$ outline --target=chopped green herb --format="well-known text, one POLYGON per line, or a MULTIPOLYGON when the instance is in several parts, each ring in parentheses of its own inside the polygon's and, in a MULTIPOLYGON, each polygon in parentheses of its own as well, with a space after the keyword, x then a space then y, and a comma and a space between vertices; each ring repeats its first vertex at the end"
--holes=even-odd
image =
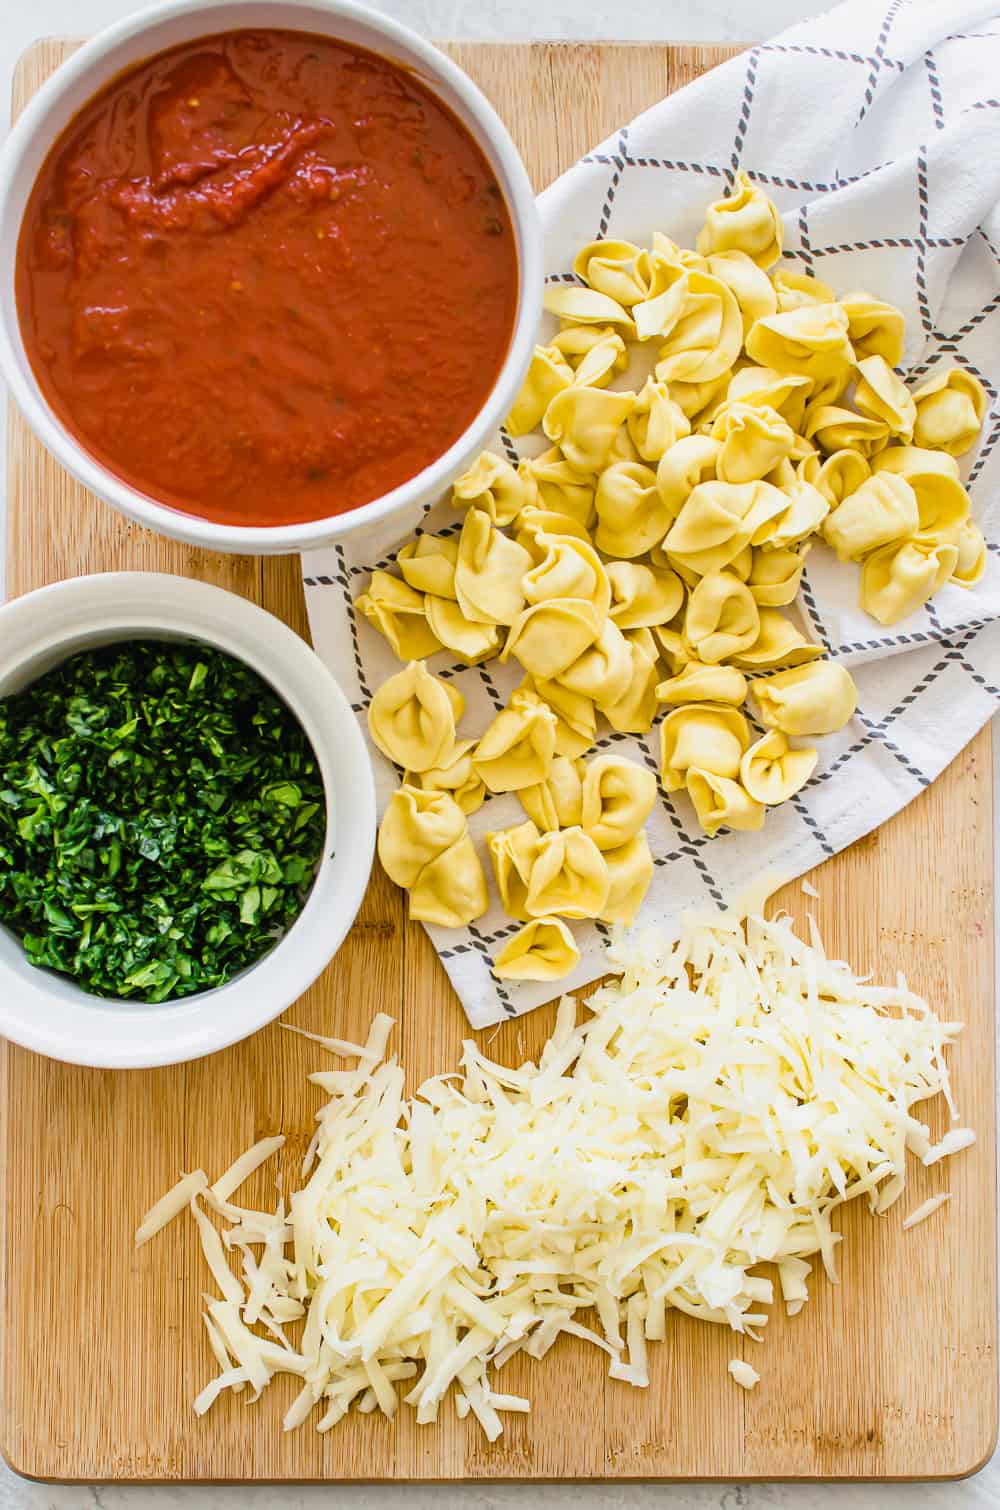
POLYGON ((209 646, 136 641, 77 654, 18 694, 0 700, 0 920, 19 936, 30 962, 69 974, 89 993, 153 1003, 218 987, 266 953, 300 912, 322 849, 325 831, 325 797, 313 750, 294 715, 252 669, 209 646))

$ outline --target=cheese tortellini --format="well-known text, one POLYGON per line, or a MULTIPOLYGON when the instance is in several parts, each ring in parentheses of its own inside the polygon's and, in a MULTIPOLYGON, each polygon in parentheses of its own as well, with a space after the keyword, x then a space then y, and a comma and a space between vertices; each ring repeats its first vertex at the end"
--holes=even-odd
POLYGON ((613 755, 605 755, 591 761, 586 769, 583 781, 580 826, 593 840, 600 850, 616 849, 633 837, 643 828, 656 800, 656 778, 652 771, 625 758, 613 755))
POLYGON ((510 792, 542 782, 547 778, 554 758, 556 721, 552 710, 535 694, 520 690, 512 694, 510 705, 499 713, 480 738, 473 759, 474 769, 489 791, 495 793, 510 792))
POLYGON ((743 787, 754 801, 764 805, 777 805, 787 800, 802 788, 812 776, 818 761, 818 752, 812 748, 791 748, 785 734, 777 729, 771 729, 747 750, 741 762, 740 777, 743 787))
POLYGON ((705 256, 715 253, 736 250, 744 252, 759 268, 767 270, 779 259, 783 242, 783 229, 780 216, 771 200, 742 171, 737 174, 733 192, 709 205, 704 226, 698 235, 696 244, 698 252, 705 256))
POLYGON ((912 438, 916 446, 936 449, 955 456, 963 454, 973 445, 981 429, 987 411, 987 397, 982 385, 975 376, 961 368, 953 368, 927 380, 912 393, 915 415, 912 438))
POLYGON ((501 979, 536 981, 557 980, 569 974, 579 962, 580 954, 571 932, 559 917, 532 919, 518 930, 496 955, 494 961, 494 973, 501 979))
POLYGON ((838 662, 821 660, 777 673, 765 681, 754 681, 750 688, 765 726, 791 736, 832 734, 844 726, 854 714, 857 704, 857 691, 849 672, 838 662))
POLYGON ((388 758, 406 770, 420 772, 439 766, 451 756, 454 747, 456 723, 464 708, 464 698, 456 688, 430 674, 421 661, 413 661, 381 685, 370 702, 368 712, 368 726, 373 741, 388 758))

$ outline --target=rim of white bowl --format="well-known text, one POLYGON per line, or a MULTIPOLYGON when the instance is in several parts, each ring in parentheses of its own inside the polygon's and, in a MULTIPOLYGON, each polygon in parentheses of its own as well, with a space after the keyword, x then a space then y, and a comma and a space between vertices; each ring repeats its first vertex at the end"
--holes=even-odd
MULTIPOLYGON (((136 572, 80 577, 39 589, 0 607, 0 696, 24 686, 86 643, 165 635, 206 642, 247 663, 269 683, 297 717, 313 747, 323 778, 328 813, 323 855, 305 905, 295 922, 266 956, 221 988, 155 1006, 89 996, 64 977, 0 957, 0 1033, 18 1044, 64 1062, 104 1068, 148 1068, 193 1060, 243 1040, 281 1014, 313 983, 338 950, 358 911, 369 880, 375 841, 375 783, 363 735, 343 690, 309 645, 273 614, 221 587, 165 574, 136 572)), ((15 960, 20 946, 14 934, 3 928, 4 951, 15 960)))
MULTIPOLYGON (((503 421, 520 389, 537 337, 542 308, 543 264, 541 230, 534 193, 523 163, 507 129, 481 90, 447 55, 410 28, 356 0, 293 0, 289 13, 297 6, 371 29, 388 43, 420 59, 419 79, 434 94, 438 83, 453 91, 475 123, 472 133, 488 158, 495 154, 517 242, 519 282, 516 319, 498 379, 474 419, 448 450, 419 473, 381 497, 341 515, 295 524, 271 526, 231 526, 178 511, 134 489, 100 464, 57 418, 44 398, 25 353, 13 299, 11 321, 0 302, 0 370, 15 401, 36 435, 78 481, 124 515, 162 534, 197 546, 234 553, 275 554, 311 550, 373 527, 394 514, 445 489, 503 421)), ((275 0, 168 0, 107 27, 73 53, 30 99, 0 148, 0 218, 24 153, 40 135, 46 136, 47 117, 63 96, 109 51, 174 18, 206 16, 205 36, 227 29, 211 19, 224 10, 273 12, 275 0)), ((2 254, 14 274, 17 234, 9 251, 2 254)), ((251 26, 253 21, 242 20, 233 29, 251 26)), ((288 29, 304 30, 289 20, 288 29)))

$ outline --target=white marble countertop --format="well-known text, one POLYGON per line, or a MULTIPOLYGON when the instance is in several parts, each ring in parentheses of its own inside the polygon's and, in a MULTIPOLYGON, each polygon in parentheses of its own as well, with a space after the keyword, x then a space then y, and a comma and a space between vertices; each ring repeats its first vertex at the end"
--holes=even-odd
MULTIPOLYGON (((316 1510, 333 1500, 357 1510, 446 1510, 459 1506, 472 1510, 500 1510, 530 1501, 536 1510, 629 1506, 627 1510, 708 1510, 834 1510, 996 1510, 1000 1505, 1000 1451, 981 1473, 960 1483, 876 1485, 757 1484, 748 1485, 590 1484, 535 1486, 473 1484, 457 1485, 277 1488, 49 1486, 20 1479, 0 1462, 0 1510, 155 1510, 243 1510, 316 1510)), ((429 36, 499 40, 586 39, 729 42, 767 36, 826 8, 830 0, 720 0, 630 0, 629 6, 611 7, 602 0, 375 0, 382 9, 429 36)), ((0 0, 0 100, 9 100, 12 71, 19 55, 39 36, 87 35, 142 6, 143 0, 0 0)), ((994 811, 1000 818, 1000 726, 998 722, 994 811)), ((0 527, 4 518, 0 483, 0 527)))

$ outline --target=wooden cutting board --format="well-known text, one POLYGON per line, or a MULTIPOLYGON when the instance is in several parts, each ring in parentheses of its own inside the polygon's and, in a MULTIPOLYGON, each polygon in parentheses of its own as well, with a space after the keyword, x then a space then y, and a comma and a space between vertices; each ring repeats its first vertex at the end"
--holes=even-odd
MULTIPOLYGON (((327 1435, 280 1432, 293 1381, 280 1380, 256 1409, 229 1398, 199 1422, 189 1402, 214 1370, 197 1312, 207 1278, 192 1225, 180 1222, 136 1255, 131 1240, 137 1218, 184 1168, 218 1172, 259 1135, 286 1133, 285 1178, 294 1179, 320 1097, 304 1080, 318 1053, 302 1039, 272 1027, 225 1053, 171 1070, 119 1073, 70 1068, 5 1045, 2 1136, 5 1173, 2 1451, 20 1473, 62 1480, 304 1480, 308 1479, 934 1477, 972 1473, 991 1452, 996 1431, 995 1138, 990 737, 984 730, 930 789, 886 827, 821 867, 815 911, 832 950, 887 977, 903 967, 915 988, 969 1026, 953 1057, 956 1097, 980 1144, 946 1169, 915 1170, 909 1206, 946 1185, 953 1202, 926 1227, 903 1234, 898 1210, 878 1222, 853 1205, 845 1215, 839 1288, 817 1278, 807 1310, 791 1322, 776 1310, 761 1347, 673 1312, 669 1341, 653 1348, 648 1392, 606 1380, 603 1355, 563 1338, 543 1365, 515 1359, 504 1386, 533 1398, 532 1416, 513 1416, 494 1447, 447 1405, 439 1427, 416 1428, 407 1409, 393 1423, 357 1415, 327 1435), (733 1385, 725 1365, 745 1351, 763 1375, 753 1395, 733 1385)), ((77 573, 141 567, 189 574, 244 593, 307 633, 297 562, 213 556, 146 534, 94 500, 57 467, 14 413, 10 431, 8 585, 11 596, 77 573)), ((726 56, 722 49, 560 45, 461 45, 449 49, 502 110, 540 188, 614 127, 726 56)), ((303 1026, 358 1038, 375 1009, 394 1011, 411 1084, 455 1064, 468 1025, 420 927, 405 925, 400 893, 376 874, 356 925, 333 965, 288 1017, 303 1026)), ((549 1011, 483 1036, 502 1059, 535 1054, 551 1027, 549 1011)), ((74 44, 48 41, 34 47, 17 70, 18 109, 74 44)), ((783 898, 800 920, 806 903, 797 884, 783 898)))

